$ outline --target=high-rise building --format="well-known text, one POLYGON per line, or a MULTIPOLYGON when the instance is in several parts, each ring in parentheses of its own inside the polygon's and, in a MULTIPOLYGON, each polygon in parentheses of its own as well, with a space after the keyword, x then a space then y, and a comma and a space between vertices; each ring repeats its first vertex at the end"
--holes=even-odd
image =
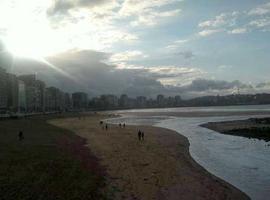
POLYGON ((8 77, 5 69, 3 69, 0 65, 0 112, 5 112, 7 111, 8 103, 8 98, 7 83, 8 77))
POLYGON ((138 107, 142 107, 141 108, 146 106, 147 98, 144 96, 138 96, 136 99, 136 103, 138 107))
POLYGON ((177 106, 181 105, 182 101, 181 96, 177 95, 176 97, 175 95, 175 106, 177 106))
POLYGON ((119 101, 119 105, 122 107, 127 108, 129 105, 129 99, 127 95, 126 94, 122 94, 120 97, 119 101))
POLYGON ((88 95, 86 93, 80 92, 75 92, 77 93, 73 93, 72 96, 73 105, 73 109, 79 110, 86 109, 88 106, 88 95))
POLYGON ((18 81, 18 112, 20 113, 22 113, 26 112, 26 94, 25 83, 23 81, 19 80, 18 81))
POLYGON ((72 99, 69 93, 65 93, 64 95, 64 99, 65 103, 64 101, 65 111, 73 110, 72 109, 72 99))
POLYGON ((27 112, 43 112, 45 108, 45 83, 39 80, 36 80, 36 75, 32 74, 28 75, 22 75, 17 78, 25 83, 26 101, 26 108, 27 112))
POLYGON ((160 95, 162 94, 158 95, 157 96, 157 105, 159 106, 163 106, 165 102, 165 100, 164 95, 160 95))
POLYGON ((36 110, 36 88, 35 86, 36 76, 31 74, 32 75, 22 75, 18 77, 21 81, 23 81, 25 85, 26 103, 26 111, 29 112, 35 112, 36 110))
POLYGON ((7 81, 8 89, 7 87, 8 97, 8 110, 14 113, 18 112, 19 104, 19 96, 18 98, 19 92, 19 85, 17 76, 13 74, 8 73, 7 77, 7 81))
POLYGON ((62 111, 63 111, 64 107, 64 94, 60 89, 53 87, 48 87, 50 88, 46 88, 45 95, 45 109, 47 112, 62 111))
POLYGON ((36 89, 36 111, 40 112, 44 112, 45 110, 45 83, 42 81, 38 80, 37 79, 35 83, 36 89))

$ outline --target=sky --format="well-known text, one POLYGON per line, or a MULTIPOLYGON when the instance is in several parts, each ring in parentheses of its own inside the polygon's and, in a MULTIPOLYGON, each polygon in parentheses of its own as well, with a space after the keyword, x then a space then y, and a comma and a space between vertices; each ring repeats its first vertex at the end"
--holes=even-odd
POLYGON ((222 95, 235 93, 239 89, 241 93, 270 92, 270 0, 150 0, 146 1, 132 0, 0 0, 0 41, 2 42, 1 59, 6 60, 4 65, 16 74, 34 73, 48 84, 70 92, 77 90, 84 91, 94 96, 106 93, 119 94, 126 93, 132 96, 142 95, 149 96, 154 96, 160 93, 167 95, 179 95, 188 98, 205 95, 222 95), (11 53, 12 61, 7 59, 11 53))

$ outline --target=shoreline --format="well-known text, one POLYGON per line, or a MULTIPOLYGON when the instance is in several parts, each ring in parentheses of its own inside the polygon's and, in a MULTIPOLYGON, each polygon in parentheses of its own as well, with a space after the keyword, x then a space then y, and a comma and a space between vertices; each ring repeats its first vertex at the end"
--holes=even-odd
POLYGON ((108 180, 109 184, 115 191, 116 195, 116 199, 250 199, 247 195, 235 187, 213 175, 197 163, 191 156, 189 152, 189 142, 187 138, 177 132, 167 129, 150 126, 133 126, 129 125, 125 128, 120 128, 116 125, 109 125, 109 129, 106 133, 98 124, 99 120, 103 120, 108 115, 99 115, 95 117, 86 117, 80 121, 76 118, 58 119, 50 120, 49 123, 72 131, 83 138, 87 139, 88 146, 93 153, 101 160, 101 164, 107 169, 109 176, 108 180), (137 131, 139 128, 145 132, 145 141, 139 142, 137 138, 137 131))
POLYGON ((190 118, 199 117, 217 117, 236 116, 248 116, 246 115, 255 116, 261 115, 264 116, 268 116, 270 115, 270 111, 219 111, 203 112, 199 111, 183 112, 139 112, 130 112, 126 111, 128 112, 121 112, 118 114, 124 115, 122 114, 128 115, 143 116, 141 117, 148 116, 161 116, 180 117, 190 118))

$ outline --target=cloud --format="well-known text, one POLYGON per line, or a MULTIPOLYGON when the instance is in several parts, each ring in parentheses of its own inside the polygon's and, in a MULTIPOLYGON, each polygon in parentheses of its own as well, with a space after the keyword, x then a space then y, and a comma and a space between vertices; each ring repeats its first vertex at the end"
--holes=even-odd
POLYGON ((247 32, 248 30, 245 28, 238 28, 234 29, 230 31, 228 31, 228 33, 233 34, 242 34, 247 32))
POLYGON ((191 59, 196 56, 194 54, 192 51, 182 51, 175 54, 178 55, 179 55, 186 59, 191 59))
POLYGON ((174 4, 178 2, 180 2, 180 0, 150 0, 146 1, 134 0, 125 0, 119 12, 120 15, 124 17, 133 17, 133 20, 129 23, 133 26, 137 26, 141 25, 152 26, 156 25, 161 22, 159 21, 162 19, 177 16, 181 11, 182 10, 178 9, 169 10, 165 8, 166 6, 174 4), (163 8, 163 10, 160 9, 163 8))
POLYGON ((222 30, 220 29, 209 29, 201 31, 198 33, 198 34, 203 37, 206 37, 212 35, 216 33, 222 32, 222 30))
POLYGON ((218 27, 223 26, 229 23, 228 16, 228 14, 227 13, 223 13, 215 17, 215 19, 211 20, 203 21, 205 22, 201 22, 197 25, 201 28, 214 28, 218 27))
POLYGON ((223 13, 215 17, 215 19, 211 20, 204 21, 199 23, 198 26, 198 27, 203 28, 213 28, 222 27, 226 25, 233 26, 235 23, 235 19, 236 21, 238 14, 239 16, 239 12, 233 12, 229 13, 223 13))
POLYGON ((147 55, 140 51, 136 50, 134 51, 127 51, 119 53, 116 53, 111 56, 109 60, 110 62, 115 63, 131 61, 133 60, 140 59, 148 57, 147 55))
POLYGON ((115 8, 119 5, 116 0, 55 0, 51 6, 47 11, 47 13, 49 16, 58 15, 66 15, 68 14, 70 10, 81 8, 95 9, 96 12, 103 13, 106 11, 111 10, 115 8))
POLYGON ((257 83, 256 88, 260 88, 260 89, 264 88, 265 89, 269 89, 270 91, 270 82, 263 82, 258 84, 257 83))
POLYGON ((247 13, 250 15, 262 15, 269 14, 270 12, 270 2, 263 4, 256 7, 257 8, 252 9, 247 13))
POLYGON ((250 10, 238 11, 223 13, 209 20, 203 21, 198 24, 199 30, 200 28, 199 35, 204 36, 209 36, 214 33, 221 32, 225 32, 231 35, 236 34, 241 34, 248 33, 254 31, 270 31, 270 2, 265 4, 260 5, 255 8, 250 10))
POLYGON ((47 61, 60 70, 56 70, 43 63, 27 59, 22 59, 16 58, 12 71, 17 74, 29 74, 36 73, 39 79, 43 80, 50 86, 54 86, 60 88, 65 91, 71 92, 78 91, 83 91, 88 93, 92 96, 111 93, 118 95, 122 93, 126 93, 131 96, 141 95, 150 96, 154 96, 160 93, 167 94, 172 94, 176 91, 168 89, 174 85, 185 84, 203 75, 203 72, 196 68, 188 67, 166 66, 157 66, 147 67, 141 66, 130 68, 120 68, 116 65, 107 64, 103 61, 110 59, 111 54, 87 50, 81 51, 75 50, 72 50, 47 58, 47 61), (65 71, 63 72, 69 76, 64 75, 58 71, 65 71))
POLYGON ((189 91, 195 91, 202 92, 200 91, 218 90, 218 91, 225 90, 231 90, 236 88, 250 88, 250 86, 242 83, 239 81, 232 81, 232 82, 216 80, 198 79, 197 79, 193 81, 192 82, 191 84, 184 87, 183 88, 184 90, 189 91))
POLYGON ((182 40, 177 40, 172 42, 172 43, 165 47, 167 48, 165 49, 174 50, 180 47, 184 44, 190 41, 190 39, 180 39, 182 40))
POLYGON ((131 25, 134 26, 144 25, 149 26, 153 26, 158 24, 159 23, 160 23, 160 19, 176 16, 180 13, 181 10, 177 9, 175 10, 168 11, 162 12, 157 12, 153 11, 139 15, 137 19, 131 22, 131 25), (159 20, 157 20, 158 18, 159 20))
POLYGON ((218 69, 223 71, 224 70, 230 69, 234 67, 231 65, 221 65, 217 67, 219 68, 218 69))
POLYGON ((263 18, 254 20, 249 22, 249 25, 253 27, 260 28, 261 28, 265 27, 270 26, 270 17, 266 17, 268 18, 263 18))
POLYGON ((47 58, 48 62, 68 74, 68 77, 56 70, 43 63, 31 60, 15 58, 12 71, 18 74, 30 74, 37 73, 37 78, 46 82, 48 86, 55 86, 60 88, 65 91, 71 92, 78 91, 83 91, 93 96, 112 93, 118 95, 125 93, 133 97, 141 95, 154 97, 158 94, 171 95, 180 95, 185 98, 189 98, 197 96, 213 95, 218 94, 233 94, 239 87, 242 93, 266 91, 270 91, 269 83, 262 83, 253 88, 250 84, 245 84, 239 81, 232 81, 212 80, 206 79, 207 74, 199 68, 193 67, 167 66, 154 66, 150 67, 140 66, 128 68, 118 68, 118 66, 104 63, 104 60, 110 59, 111 54, 107 53, 87 50, 83 51, 74 50, 70 51, 47 58))

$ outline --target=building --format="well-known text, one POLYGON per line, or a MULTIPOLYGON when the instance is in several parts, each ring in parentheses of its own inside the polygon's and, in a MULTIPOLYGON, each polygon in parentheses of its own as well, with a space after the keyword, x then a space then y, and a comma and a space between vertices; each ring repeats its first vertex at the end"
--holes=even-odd
POLYGON ((7 111, 8 103, 8 93, 7 89, 8 77, 5 69, 3 69, 0 65, 0 113, 5 113, 7 111))
POLYGON ((36 93, 36 103, 35 101, 36 111, 39 112, 44 112, 45 110, 45 90, 46 86, 44 82, 39 80, 37 80, 35 81, 36 93))
POLYGON ((53 87, 48 87, 50 88, 46 88, 45 93, 45 111, 50 112, 60 112, 64 111, 64 94, 60 89, 53 87))
POLYGON ((182 100, 181 96, 177 95, 178 96, 175 96, 174 100, 175 98, 175 106, 180 106, 182 102, 182 100))
POLYGON ((164 106, 165 102, 165 100, 164 95, 159 94, 161 95, 157 95, 157 105, 161 107, 164 106))
POLYGON ((65 111, 69 111, 72 110, 72 99, 69 93, 65 93, 64 96, 64 103, 65 111))
POLYGON ((119 106, 123 108, 125 108, 129 107, 129 99, 127 95, 126 94, 122 94, 120 97, 119 102, 119 106))
POLYGON ((19 82, 17 76, 13 74, 9 74, 8 72, 7 79, 8 90, 7 88, 8 96, 8 109, 9 111, 14 113, 18 112, 19 108, 19 82))
POLYGON ((114 95, 105 95, 105 98, 107 103, 109 107, 110 108, 114 108, 118 107, 119 103, 118 105, 118 97, 114 95))
POLYGON ((18 79, 24 82, 25 86, 26 108, 26 112, 32 113, 30 112, 35 112, 36 104, 36 89, 35 85, 36 77, 35 75, 21 75, 23 76, 19 76, 18 79))
POLYGON ((22 75, 17 78, 22 81, 23 81, 25 85, 26 101, 26 111, 29 112, 44 112, 45 106, 45 83, 39 80, 36 80, 36 75, 32 74, 30 75, 22 75))
POLYGON ((27 111, 26 102, 26 94, 25 83, 23 81, 19 80, 18 81, 18 112, 21 113, 25 113, 27 111))
POLYGON ((86 93, 80 92, 75 92, 77 93, 73 93, 72 96, 73 105, 73 109, 78 110, 82 110, 87 108, 88 106, 88 95, 86 93))
POLYGON ((147 99, 146 97, 142 96, 138 96, 136 99, 136 103, 137 107, 144 108, 142 107, 146 107, 147 99))

